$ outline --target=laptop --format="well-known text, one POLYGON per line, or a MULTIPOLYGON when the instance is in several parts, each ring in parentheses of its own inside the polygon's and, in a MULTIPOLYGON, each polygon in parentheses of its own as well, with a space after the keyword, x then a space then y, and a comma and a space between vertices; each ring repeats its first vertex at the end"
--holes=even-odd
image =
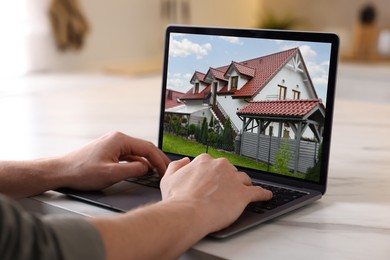
MULTIPOLYGON (((162 84, 162 91, 158 147, 174 160, 184 157, 193 158, 202 153, 208 153, 214 157, 225 157, 240 170, 246 172, 252 179, 253 184, 272 190, 274 197, 271 201, 250 203, 240 217, 231 226, 209 235, 218 238, 224 238, 309 204, 321 198, 326 190, 338 57, 339 39, 335 34, 329 33, 250 29, 180 26, 169 26, 166 30, 162 84)), ((143 204, 161 200, 158 177, 150 173, 140 178, 130 178, 101 191, 83 192, 66 189, 60 191, 75 198, 103 206, 121 212, 127 211, 143 204)))

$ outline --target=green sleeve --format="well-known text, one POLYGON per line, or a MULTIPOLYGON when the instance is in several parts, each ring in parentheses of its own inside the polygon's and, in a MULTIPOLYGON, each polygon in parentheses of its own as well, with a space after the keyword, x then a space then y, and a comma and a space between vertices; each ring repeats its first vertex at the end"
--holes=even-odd
POLYGON ((63 260, 86 259, 94 259, 99 260, 105 258, 105 254, 102 240, 98 232, 93 225, 83 218, 51 216, 40 217, 25 211, 19 207, 17 203, 3 196, 0 196, 0 255, 2 260, 14 260, 33 259, 48 260, 59 259, 63 260))

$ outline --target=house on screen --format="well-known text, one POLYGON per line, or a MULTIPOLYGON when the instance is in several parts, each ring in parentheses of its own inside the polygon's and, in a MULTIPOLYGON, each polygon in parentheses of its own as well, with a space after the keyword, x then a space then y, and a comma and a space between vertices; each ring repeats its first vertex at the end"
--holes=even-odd
POLYGON ((191 87, 180 99, 183 105, 167 109, 166 114, 174 114, 186 118, 187 126, 191 124, 200 125, 205 117, 209 123, 212 118, 214 123, 222 129, 225 122, 229 118, 236 133, 235 152, 239 154, 273 166, 278 151, 283 143, 288 142, 288 149, 293 158, 288 163, 289 171, 296 173, 304 173, 315 164, 322 140, 322 132, 325 116, 325 107, 320 98, 319 99, 299 48, 293 48, 287 50, 240 62, 235 61, 220 67, 211 67, 204 73, 195 71, 190 81, 191 87))
MULTIPOLYGON (((219 67, 211 67, 204 73, 195 71, 190 81, 192 87, 180 98, 184 106, 166 110, 167 113, 174 113, 187 115, 189 124, 200 124, 205 116, 210 122, 211 116, 222 129, 227 117, 231 121, 233 129, 238 133, 242 132, 243 128, 243 119, 236 113, 242 108, 251 102, 262 101, 297 100, 314 99, 318 99, 318 97, 299 48, 293 48, 291 49, 244 61, 239 62, 233 61, 229 64, 219 67)), ((263 133, 271 134, 279 132, 280 125, 270 121, 269 128, 260 128, 263 133)), ((294 132, 290 129, 286 128, 284 134, 294 139, 294 132)), ((251 131, 257 131, 260 129, 253 124, 251 131)), ((312 138, 313 134, 309 134, 308 138, 312 138)), ((248 130, 251 127, 246 126, 248 130)))

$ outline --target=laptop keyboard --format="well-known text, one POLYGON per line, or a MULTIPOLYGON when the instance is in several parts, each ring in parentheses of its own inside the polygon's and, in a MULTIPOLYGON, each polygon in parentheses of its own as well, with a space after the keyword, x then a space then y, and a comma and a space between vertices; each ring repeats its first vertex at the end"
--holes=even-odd
POLYGON ((153 173, 148 173, 144 175, 139 177, 132 177, 125 180, 131 182, 155 188, 159 188, 160 186, 161 177, 157 174, 153 173))
POLYGON ((253 185, 261 186, 265 189, 270 190, 273 194, 273 196, 271 200, 265 201, 260 201, 249 203, 246 209, 253 212, 258 213, 264 213, 264 210, 271 210, 276 208, 285 204, 301 197, 307 194, 307 193, 285 188, 273 186, 265 184, 257 183, 253 183, 253 185))
MULTIPOLYGON (((272 200, 266 201, 260 201, 249 203, 245 209, 256 213, 264 213, 264 210, 271 210, 283 205, 294 200, 306 195, 306 193, 290 189, 259 183, 253 183, 253 185, 261 186, 265 189, 270 190, 273 194, 272 200)), ((161 177, 157 174, 153 173, 149 173, 139 177, 132 177, 127 179, 126 181, 132 182, 143 185, 155 188, 159 188, 160 186, 161 177)))

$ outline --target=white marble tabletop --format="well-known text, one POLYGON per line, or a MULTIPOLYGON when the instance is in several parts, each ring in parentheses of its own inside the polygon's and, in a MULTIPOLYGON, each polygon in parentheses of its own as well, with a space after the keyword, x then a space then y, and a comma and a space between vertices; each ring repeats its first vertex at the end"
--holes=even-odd
MULTIPOLYGON (((357 69, 348 67, 341 74, 341 84, 350 88, 351 92, 344 90, 337 96, 334 117, 334 126, 330 162, 328 190, 324 197, 313 204, 226 240, 203 239, 194 248, 226 259, 390 259, 390 113, 389 90, 383 89, 378 99, 369 92, 382 88, 384 84, 370 90, 367 86, 367 102, 363 96, 358 97, 349 84, 350 71, 357 69)), ((32 76, 27 79, 18 79, 11 82, 12 87, 5 88, 3 79, 0 85, 0 117, 2 121, 0 132, 0 159, 25 159, 62 154, 78 147, 108 131, 117 130, 155 142, 157 139, 160 80, 159 76, 145 77, 112 76, 99 74, 77 75, 79 74, 32 76)), ((113 214, 113 212, 79 202, 71 201, 59 194, 50 192, 31 199, 36 202, 44 202, 38 207, 54 206, 63 210, 91 216, 113 214)), ((360 81, 356 84, 362 87, 366 83, 360 81)))

